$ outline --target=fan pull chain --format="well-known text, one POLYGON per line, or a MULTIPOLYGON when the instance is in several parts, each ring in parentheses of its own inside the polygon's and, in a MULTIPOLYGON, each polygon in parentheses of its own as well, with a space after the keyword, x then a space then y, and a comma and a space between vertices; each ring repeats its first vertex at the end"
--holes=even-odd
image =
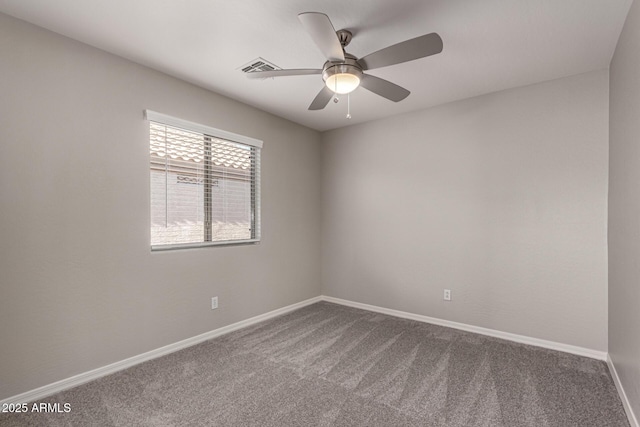
POLYGON ((351 119, 350 108, 350 94, 347 94, 347 112, 346 119, 351 119))
POLYGON ((339 99, 337 91, 338 80, 338 76, 336 76, 334 87, 334 96, 335 94, 333 101, 334 103, 338 103, 339 101, 339 99))

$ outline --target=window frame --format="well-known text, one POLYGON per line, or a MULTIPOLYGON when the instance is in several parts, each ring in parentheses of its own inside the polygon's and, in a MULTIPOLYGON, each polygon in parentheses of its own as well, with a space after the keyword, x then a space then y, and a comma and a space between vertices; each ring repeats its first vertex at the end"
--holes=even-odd
MULTIPOLYGON (((254 186, 254 197, 250 197, 251 209, 251 238, 234 240, 194 242, 156 245, 150 245, 152 251, 160 251, 219 246, 227 246, 251 244, 258 244, 261 240, 261 220, 260 207, 261 203, 260 160, 263 141, 182 119, 150 110, 144 110, 144 117, 146 121, 181 129, 191 132, 202 134, 206 140, 220 139, 250 146, 256 150, 256 155, 252 157, 251 182, 254 186)), ((147 144, 151 135, 147 132, 147 144)), ((211 219, 205 217, 205 222, 211 219)), ((150 128, 146 127, 148 132, 150 128)))

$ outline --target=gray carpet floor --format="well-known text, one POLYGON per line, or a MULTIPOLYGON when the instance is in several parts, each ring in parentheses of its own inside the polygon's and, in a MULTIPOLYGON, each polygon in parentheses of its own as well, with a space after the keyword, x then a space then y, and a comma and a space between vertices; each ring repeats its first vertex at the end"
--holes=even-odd
POLYGON ((321 302, 54 395, 38 402, 70 403, 71 413, 1 414, 1 426, 373 426, 488 426, 583 427, 628 426, 622 405, 604 362, 436 326, 321 302))

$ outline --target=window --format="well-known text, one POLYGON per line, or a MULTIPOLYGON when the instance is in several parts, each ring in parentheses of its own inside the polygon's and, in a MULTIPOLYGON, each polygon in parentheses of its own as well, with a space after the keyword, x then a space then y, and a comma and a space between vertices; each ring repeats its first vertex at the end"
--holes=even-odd
POLYGON ((149 122, 150 172, 151 250, 171 249, 186 247, 258 242, 260 238, 260 152, 262 141, 230 133, 147 110, 145 114, 149 122))

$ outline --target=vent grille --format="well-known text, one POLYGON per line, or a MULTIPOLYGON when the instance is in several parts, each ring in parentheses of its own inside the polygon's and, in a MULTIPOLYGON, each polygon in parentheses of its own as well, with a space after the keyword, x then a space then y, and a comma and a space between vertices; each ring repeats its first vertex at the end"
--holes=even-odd
POLYGON ((281 68, 270 62, 264 59, 259 57, 240 67, 239 67, 242 72, 247 73, 255 72, 266 71, 280 70, 281 68))

